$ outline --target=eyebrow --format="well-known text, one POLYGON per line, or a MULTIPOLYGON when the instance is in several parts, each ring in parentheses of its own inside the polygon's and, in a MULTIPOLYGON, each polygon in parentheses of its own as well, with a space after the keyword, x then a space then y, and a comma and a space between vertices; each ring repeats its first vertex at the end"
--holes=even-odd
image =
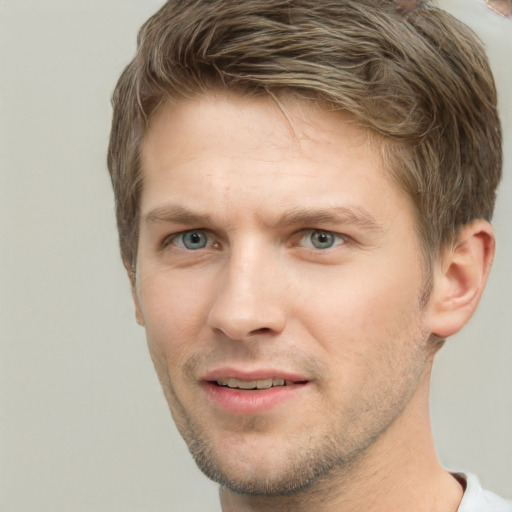
POLYGON ((207 213, 195 212, 183 206, 170 204, 152 209, 144 218, 146 224, 150 224, 158 222, 168 222, 189 225, 198 224, 207 225, 211 224, 210 216, 207 213))
POLYGON ((379 233, 383 231, 383 226, 366 210, 358 206, 336 206, 338 207, 316 208, 299 208, 293 209, 278 217, 276 224, 281 225, 297 225, 314 226, 320 224, 344 224, 356 226, 368 231, 379 233))
MULTIPOLYGON (((339 206, 322 208, 299 207, 263 220, 263 224, 268 227, 301 226, 318 226, 324 224, 343 224, 355 226, 369 232, 380 233, 384 231, 383 226, 366 210, 358 206, 339 206)), ((214 224, 210 215, 199 211, 194 211, 182 205, 169 204, 153 209, 144 216, 144 221, 148 224, 162 222, 209 227, 214 224)))

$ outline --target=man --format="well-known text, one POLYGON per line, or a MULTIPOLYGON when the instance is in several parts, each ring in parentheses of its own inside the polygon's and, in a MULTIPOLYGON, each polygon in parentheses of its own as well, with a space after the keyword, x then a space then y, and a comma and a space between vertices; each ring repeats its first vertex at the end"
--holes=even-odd
POLYGON ((131 280, 137 320, 146 330, 150 353, 176 423, 201 471, 221 485, 222 510, 409 511, 511 511, 511 504, 481 489, 475 476, 449 473, 439 464, 432 439, 428 410, 429 382, 433 358, 447 337, 459 331, 473 314, 484 288, 494 254, 494 237, 490 222, 501 171, 501 138, 493 79, 482 46, 465 26, 429 2, 398 6, 388 0, 284 1, 172 0, 148 21, 140 31, 137 55, 124 72, 114 93, 114 114, 108 165, 114 186, 122 258, 131 280))

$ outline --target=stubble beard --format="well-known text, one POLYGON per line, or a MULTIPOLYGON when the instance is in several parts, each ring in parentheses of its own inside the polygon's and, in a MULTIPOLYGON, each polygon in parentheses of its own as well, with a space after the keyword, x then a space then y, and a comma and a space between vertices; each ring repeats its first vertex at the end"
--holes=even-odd
MULTIPOLYGON (((229 453, 219 453, 212 439, 202 424, 190 415, 179 401, 168 380, 164 390, 175 423, 199 469, 211 480, 236 493, 257 496, 287 496, 297 494, 326 479, 333 470, 341 471, 346 470, 357 456, 357 453, 345 454, 340 447, 340 440, 328 433, 305 440, 300 438, 286 440, 287 446, 283 458, 285 462, 277 473, 260 468, 259 472, 253 471, 246 475, 235 469, 227 468, 222 456, 230 457, 229 453)), ((263 425, 256 420, 245 423, 249 432, 257 430, 263 425)), ((283 449, 282 443, 275 449, 283 449)), ((359 451, 364 451, 364 445, 359 451)), ((367 444, 372 444, 370 439, 367 444)))
POLYGON ((163 387, 177 426, 199 468, 207 477, 235 493, 256 496, 291 496, 303 493, 314 494, 330 487, 330 482, 348 482, 359 462, 365 460, 365 455, 402 412, 416 389, 425 365, 428 340, 426 333, 415 328, 410 334, 417 345, 417 350, 408 354, 408 361, 393 373, 394 359, 401 354, 386 348, 379 360, 388 364, 388 375, 395 375, 393 383, 382 379, 373 384, 372 393, 364 394, 345 411, 342 418, 323 426, 323 432, 311 432, 295 438, 280 439, 275 449, 280 452, 280 468, 270 468, 262 464, 247 471, 235 469, 237 465, 225 460, 233 455, 216 449, 214 441, 202 423, 188 412, 179 401, 168 378, 163 387))
MULTIPOLYGON (((301 436, 298 432, 294 439, 285 435, 281 436, 274 447, 280 454, 280 467, 267 472, 265 463, 244 472, 236 468, 236 464, 228 464, 231 454, 219 450, 204 423, 183 405, 175 391, 165 362, 150 350, 151 356, 175 423, 198 467, 207 477, 235 493, 256 496, 283 497, 295 495, 298 500, 302 493, 314 495, 344 481, 349 482, 352 474, 372 447, 404 411, 425 373, 429 373, 434 354, 441 346, 425 328, 423 321, 430 288, 425 283, 414 312, 405 315, 373 350, 380 351, 374 362, 373 374, 382 375, 369 384, 365 381, 362 392, 356 385, 353 390, 359 400, 351 400, 340 416, 329 424, 320 424, 324 428, 319 432, 312 429, 301 436), (403 345, 394 343, 397 338, 405 341, 403 345)), ((298 368, 309 365, 309 374, 318 376, 329 370, 321 361, 297 359, 297 352, 286 354, 280 348, 275 352, 283 360, 296 360, 298 368)), ((203 362, 212 360, 212 354, 201 353, 191 356, 182 366, 180 373, 192 375, 194 367, 203 362)))
POLYGON ((244 476, 235 476, 234 471, 228 472, 223 470, 217 453, 212 449, 211 442, 194 429, 188 431, 184 438, 198 467, 208 478, 235 493, 254 496, 282 497, 297 495, 327 483, 335 472, 339 477, 344 474, 348 474, 355 462, 372 443, 373 439, 367 440, 366 445, 360 446, 349 454, 344 451, 340 444, 340 440, 332 436, 325 435, 316 441, 313 447, 306 449, 300 446, 300 439, 295 447, 289 447, 286 456, 282 457, 286 461, 277 475, 273 472, 267 475, 263 469, 259 474, 254 472, 244 476))

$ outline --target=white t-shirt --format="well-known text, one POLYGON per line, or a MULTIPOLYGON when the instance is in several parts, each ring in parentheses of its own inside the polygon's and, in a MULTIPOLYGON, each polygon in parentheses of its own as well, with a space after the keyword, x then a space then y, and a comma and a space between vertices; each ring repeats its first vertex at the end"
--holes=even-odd
POLYGON ((471 474, 459 474, 457 475, 462 478, 467 482, 466 486, 466 490, 458 510, 457 512, 512 512, 512 502, 499 497, 490 491, 483 490, 477 477, 471 474))

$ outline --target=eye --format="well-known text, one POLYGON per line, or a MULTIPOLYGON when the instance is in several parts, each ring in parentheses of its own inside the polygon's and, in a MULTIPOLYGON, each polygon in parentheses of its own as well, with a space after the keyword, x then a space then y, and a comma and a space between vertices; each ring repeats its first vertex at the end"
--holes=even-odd
POLYGON ((307 230, 301 240, 301 245, 307 248, 312 249, 326 250, 345 243, 345 239, 341 235, 334 233, 330 231, 318 230, 307 230))
POLYGON ((203 249, 207 247, 215 245, 211 239, 210 235, 206 232, 201 230, 191 230, 173 235, 164 241, 164 245, 174 245, 181 249, 192 251, 203 249))

